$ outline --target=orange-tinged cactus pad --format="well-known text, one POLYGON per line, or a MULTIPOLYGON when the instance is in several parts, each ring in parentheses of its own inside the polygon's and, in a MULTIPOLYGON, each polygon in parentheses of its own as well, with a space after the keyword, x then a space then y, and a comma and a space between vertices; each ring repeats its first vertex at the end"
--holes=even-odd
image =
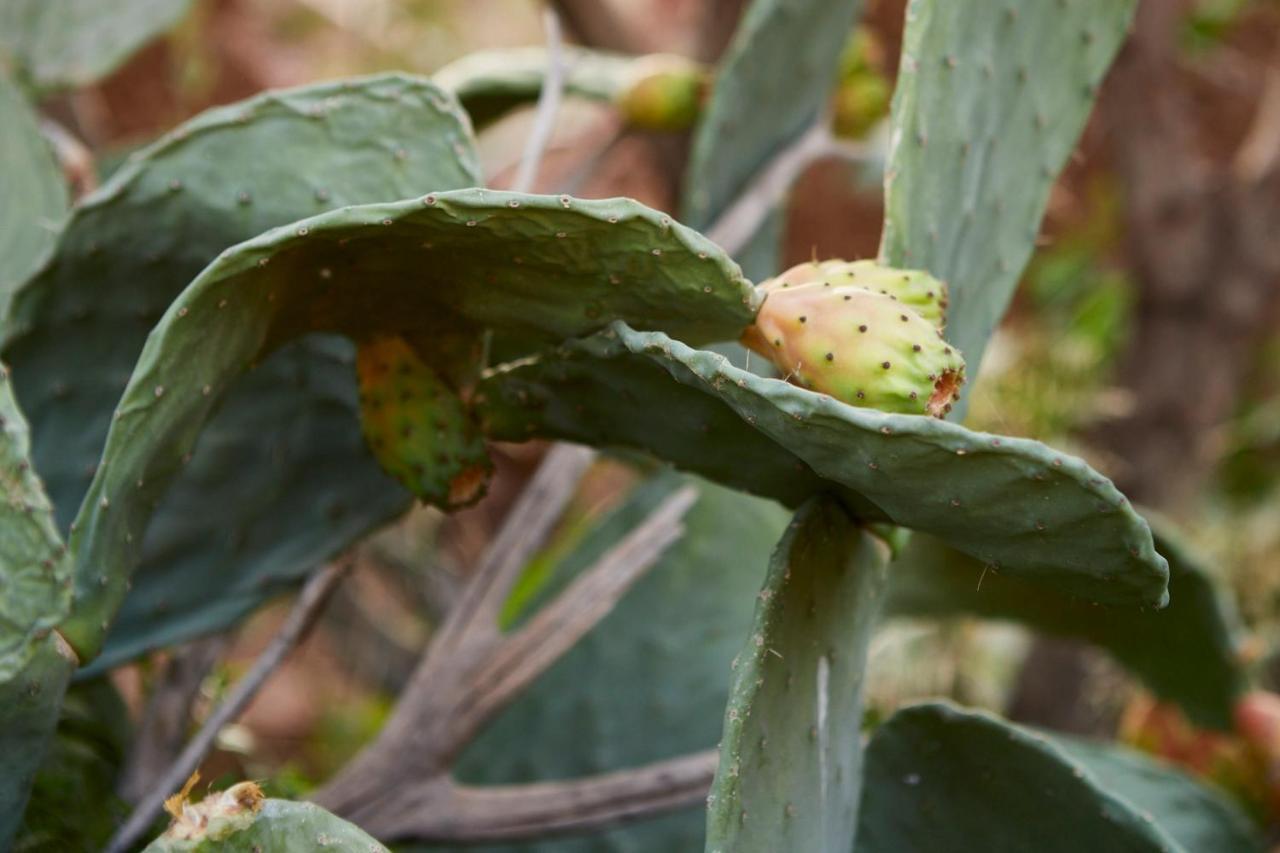
POLYGON ((766 299, 752 326, 743 334, 742 343, 771 360, 790 382, 854 405, 901 413, 943 417, 959 397, 958 389, 964 380, 964 362, 961 354, 947 343, 937 327, 895 296, 850 284, 836 284, 826 278, 787 278, 794 273, 790 270, 777 280, 765 284, 766 299))
POLYGON ((423 501, 447 510, 469 505, 483 496, 492 468, 484 440, 463 399, 423 360, 406 340, 397 336, 383 336, 360 343, 357 354, 362 429, 368 445, 381 466, 423 501))

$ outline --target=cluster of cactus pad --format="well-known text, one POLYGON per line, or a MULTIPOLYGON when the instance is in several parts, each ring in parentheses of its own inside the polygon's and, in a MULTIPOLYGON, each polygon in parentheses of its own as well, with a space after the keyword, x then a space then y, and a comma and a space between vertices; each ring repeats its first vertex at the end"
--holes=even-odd
POLYGON ((964 358, 943 339, 947 301, 947 285, 924 272, 892 269, 869 261, 835 261, 803 263, 760 285, 765 300, 754 322, 741 339, 744 344, 772 361, 788 380, 854 405, 894 412, 942 417, 950 411, 964 381, 964 358))
MULTIPOLYGON (((0 271, 0 302, 14 296, 2 343, 32 425, 32 449, 7 383, 0 390, 0 480, 8 499, 0 564, 0 622, 0 740, 19 768, 0 782, 0 846, 13 834, 71 669, 107 650, 109 663, 231 624, 263 599, 403 508, 408 493, 448 511, 480 499, 492 471, 486 442, 547 438, 638 450, 729 487, 701 484, 703 498, 668 569, 614 615, 627 630, 597 633, 578 652, 605 646, 615 655, 672 670, 703 651, 697 697, 680 696, 685 720, 705 723, 725 708, 721 755, 704 833, 708 851, 944 851, 1025 841, 988 810, 1008 793, 1033 812, 1036 784, 1066 791, 1068 810, 1047 809, 1032 834, 1051 839, 1064 821, 1137 850, 1194 850, 1197 841, 1147 825, 1140 811, 1172 791, 1185 802, 1208 796, 1140 766, 1132 803, 1083 770, 1113 760, 939 705, 899 712, 865 744, 859 733, 868 650, 879 615, 939 615, 961 610, 1030 622, 1103 644, 1161 694, 1214 721, 1241 687, 1205 576, 1176 567, 1185 604, 1176 624, 1211 636, 1193 665, 1218 672, 1210 697, 1163 657, 1162 640, 1178 632, 1130 615, 1167 602, 1170 570, 1142 516, 1088 464, 1029 440, 975 433, 960 426, 960 388, 977 361, 1032 245, 1050 181, 1065 160, 1132 11, 1133 0, 1062 0, 1050 13, 974 0, 911 0, 886 171, 886 233, 878 259, 801 263, 753 286, 723 248, 665 214, 636 203, 485 190, 472 130, 538 93, 547 56, 541 51, 469 57, 428 80, 393 75, 277 93, 207 114, 145 151, 75 210, 41 270, 0 271), (757 593, 722 557, 729 546, 748 564, 797 507, 757 593), (736 339, 771 361, 784 382, 742 370, 700 345, 736 339), (277 435, 265 466, 260 411, 316 429, 277 435), (977 814, 974 837, 903 816, 977 814), (656 636, 619 653, 617 636, 706 628, 687 644, 656 636), (729 682, 724 638, 747 636, 729 682), (970 802, 947 780, 978 776, 970 802), (36 472, 48 480, 64 547, 36 472), (1042 59, 1062 72, 1036 77, 1027 69, 1042 59), (205 579, 232 597, 198 595, 205 579), (219 168, 241 164, 234 187, 219 168), (265 507, 235 497, 270 495, 265 507)), ((779 149, 800 136, 825 106, 857 0, 754 0, 716 73, 684 59, 618 57, 568 50, 567 92, 612 103, 632 126, 695 132, 681 219, 708 228, 779 149)), ((365 833, 314 806, 270 800, 250 782, 191 804, 186 788, 168 803, 173 823, 151 850, 384 849, 365 833)), ((617 734, 632 765, 653 745, 628 689, 617 734)), ((636 515, 678 476, 664 471, 623 510, 636 515)), ((1245 837, 1215 803, 1202 808, 1218 837, 1245 837)), ((579 677, 531 695, 551 706, 592 680, 579 677)), ((713 740, 680 724, 682 752, 713 740)), ((28 79, 75 76, 22 61, 28 79)), ((873 74, 864 40, 850 74, 873 74)), ((878 76, 864 100, 880 111, 878 76)), ((35 134, 33 120, 2 133, 35 134)), ((660 849, 697 847, 688 837, 660 849)))

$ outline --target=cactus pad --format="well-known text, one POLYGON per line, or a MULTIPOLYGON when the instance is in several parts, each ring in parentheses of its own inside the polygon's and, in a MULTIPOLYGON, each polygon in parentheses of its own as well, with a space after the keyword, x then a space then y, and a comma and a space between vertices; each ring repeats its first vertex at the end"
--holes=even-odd
POLYGON ((801 508, 779 544, 759 596, 750 636, 735 662, 717 773, 708 798, 707 853, 850 850, 853 842, 862 779, 860 718, 867 651, 887 574, 888 548, 856 525, 838 504, 818 497, 801 508))
POLYGON ((785 281, 770 289, 753 325, 743 335, 743 343, 772 361, 787 380, 853 405, 895 412, 942 417, 959 397, 959 388, 964 380, 964 361, 933 324, 890 295, 850 284, 836 285, 823 280, 791 286, 785 281))
MULTIPOLYGON (((434 188, 465 186, 479 182, 479 168, 465 116, 451 98, 423 78, 383 75, 267 93, 202 114, 135 156, 74 210, 47 264, 15 294, 7 355, 13 359, 15 388, 31 420, 33 462, 45 478, 62 527, 71 522, 99 461, 112 414, 151 328, 186 284, 225 248, 273 227, 338 205, 409 196, 434 188)), ((312 336, 266 358, 232 390, 146 532, 144 560, 101 667, 154 647, 221 628, 300 578, 339 548, 403 510, 409 499, 372 460, 359 433, 353 347, 341 338, 312 336)))
POLYGON ((68 192, 63 174, 39 128, 36 115, 14 83, 0 70, 0 114, 6 118, 0 125, 0 182, 5 188, 0 197, 0 318, 6 313, 10 296, 19 283, 27 278, 53 244, 68 204, 68 192))
POLYGON ((1084 849, 1105 853, 1193 853, 1214 850, 1260 853, 1262 848, 1245 818, 1225 799, 1178 772, 1157 765, 1127 751, 1053 737, 1010 724, 989 715, 935 702, 901 709, 875 731, 865 754, 866 772, 855 853, 961 853, 972 850, 1071 853, 1084 849))
POLYGON ((115 0, 111 3, 85 2, 81 0, 5 0, 0 6, 0 50, 7 53, 22 75, 40 89, 88 84, 112 71, 145 43, 178 23, 191 5, 192 0, 115 0))
POLYGON ((914 536, 902 556, 895 561, 890 592, 884 608, 886 615, 913 618, 945 618, 959 614, 1020 623, 1040 632, 1082 639, 1105 650, 1164 701, 1176 702, 1197 724, 1227 731, 1232 727, 1232 711, 1246 684, 1241 657, 1239 619, 1214 578, 1214 573, 1173 537, 1167 523, 1151 517, 1157 550, 1169 560, 1169 607, 1156 611, 1134 612, 1132 608, 1100 607, 986 568, 981 562, 947 547, 930 537, 914 536))
POLYGON ((360 389, 361 422, 365 438, 382 467, 422 500, 448 510, 471 505, 483 496, 492 468, 484 442, 459 395, 400 337, 384 336, 360 343, 356 363, 360 389))
POLYGON ((834 84, 841 54, 861 8, 859 0, 753 0, 743 14, 739 26, 719 65, 707 105, 695 129, 680 215, 691 227, 705 229, 728 207, 765 162, 817 118, 834 84))
POLYGON ((850 511, 866 521, 886 521, 930 533, 1002 572, 1053 582, 1063 590, 1090 601, 1160 606, 1166 599, 1167 565, 1154 549, 1149 528, 1112 484, 1082 461, 1030 440, 976 433, 945 421, 857 408, 775 379, 766 379, 732 367, 721 355, 693 349, 660 333, 640 333, 616 322, 607 333, 569 343, 556 352, 493 371, 478 387, 477 405, 489 436, 501 440, 553 437, 600 446, 636 447, 720 482, 796 506, 816 492, 835 490, 850 511))
POLYGON ((971 373, 977 372, 988 336, 1002 315, 1035 243, 1050 189, 1070 153, 1092 107, 1097 88, 1127 30, 1136 0, 1075 0, 1053 3, 993 3, 986 0, 913 0, 908 5, 898 82, 892 105, 892 131, 885 186, 886 214, 880 256, 889 265, 923 269, 951 284, 950 340, 966 355, 971 373))
MULTIPOLYGON (((413 339, 453 320, 546 339, 597 329, 616 317, 694 337, 736 336, 754 315, 757 297, 738 269, 713 243, 630 200, 580 201, 564 196, 534 196, 478 190, 433 193, 404 202, 344 208, 268 232, 221 255, 177 299, 151 334, 116 411, 103 458, 75 523, 77 612, 68 626, 68 639, 86 659, 97 651, 96 636, 119 605, 154 503, 193 446, 200 429, 234 380, 275 348, 314 331, 337 331, 358 339, 391 332, 413 339)), ((334 471, 336 485, 345 486, 345 472, 334 471)))

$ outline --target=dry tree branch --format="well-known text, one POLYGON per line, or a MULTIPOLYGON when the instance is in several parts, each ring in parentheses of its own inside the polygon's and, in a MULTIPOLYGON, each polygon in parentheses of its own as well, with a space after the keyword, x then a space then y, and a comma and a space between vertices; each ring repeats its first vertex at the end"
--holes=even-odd
MULTIPOLYGON (((554 503, 554 518, 563 506, 550 486, 569 479, 544 463, 486 555, 487 571, 478 574, 458 610, 434 641, 379 739, 316 795, 316 801, 383 838, 479 840, 535 836, 554 831, 579 831, 694 803, 704 794, 714 768, 705 766, 695 757, 563 783, 474 788, 457 785, 449 774, 454 759, 488 721, 611 611, 614 604, 682 533, 681 519, 697 496, 692 487, 678 490, 521 628, 506 636, 496 632, 497 609, 489 603, 502 601, 509 587, 495 567, 525 564, 509 556, 517 550, 527 559, 533 549, 510 544, 540 544, 543 534, 516 540, 509 531, 524 530, 531 510, 554 503)), ((552 452, 567 454, 572 449, 561 447, 552 452)))
POLYGON ((351 567, 353 561, 344 559, 325 566, 309 579, 280 629, 246 674, 232 689, 225 699, 210 715, 200 730, 149 793, 139 801, 138 806, 106 846, 107 853, 123 853, 137 843, 160 814, 166 797, 179 789, 204 758, 222 728, 237 718, 286 657, 306 635, 317 619, 329 597, 351 567))

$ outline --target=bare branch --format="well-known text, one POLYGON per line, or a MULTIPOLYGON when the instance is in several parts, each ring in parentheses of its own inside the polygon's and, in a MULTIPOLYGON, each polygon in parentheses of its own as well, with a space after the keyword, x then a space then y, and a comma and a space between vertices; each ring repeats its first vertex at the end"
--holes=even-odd
POLYGON ((475 787, 458 785, 447 777, 391 795, 393 801, 376 834, 385 839, 411 839, 429 842, 456 842, 473 843, 524 840, 562 834, 581 833, 697 804, 704 800, 716 771, 718 755, 713 749, 630 769, 565 781, 520 785, 475 787))
POLYGON ((554 123, 563 96, 565 72, 565 61, 559 19, 554 11, 546 9, 543 16, 546 34, 548 67, 536 107, 534 120, 519 168, 511 189, 520 192, 529 192, 533 189, 543 155, 554 128, 554 123))
POLYGON ((123 853, 137 843, 162 811, 164 799, 178 789, 202 761, 222 728, 237 718, 290 652, 307 633, 318 617, 325 603, 352 565, 352 561, 344 559, 325 566, 309 579, 281 628, 250 669, 209 717, 201 729, 148 795, 140 800, 139 805, 107 845, 107 853, 123 853))
POLYGON ((182 749, 195 700, 202 682, 229 645, 231 633, 223 633, 195 640, 176 650, 156 678, 117 786, 120 797, 131 803, 139 803, 152 787, 152 782, 171 764, 182 749))
POLYGON ((828 117, 823 114, 807 130, 775 155, 751 183, 720 216, 706 233, 709 238, 731 254, 736 254, 744 248, 773 208, 780 203, 794 182, 810 164, 824 157, 837 156, 860 160, 866 156, 862 147, 835 138, 831 133, 828 117))
POLYGON ((644 521, 607 552, 553 601, 538 611, 524 627, 502 641, 471 679, 476 686, 474 705, 459 707, 455 712, 476 730, 529 685, 607 615, 627 591, 683 533, 682 518, 697 498, 697 490, 689 485, 668 496, 644 521))

